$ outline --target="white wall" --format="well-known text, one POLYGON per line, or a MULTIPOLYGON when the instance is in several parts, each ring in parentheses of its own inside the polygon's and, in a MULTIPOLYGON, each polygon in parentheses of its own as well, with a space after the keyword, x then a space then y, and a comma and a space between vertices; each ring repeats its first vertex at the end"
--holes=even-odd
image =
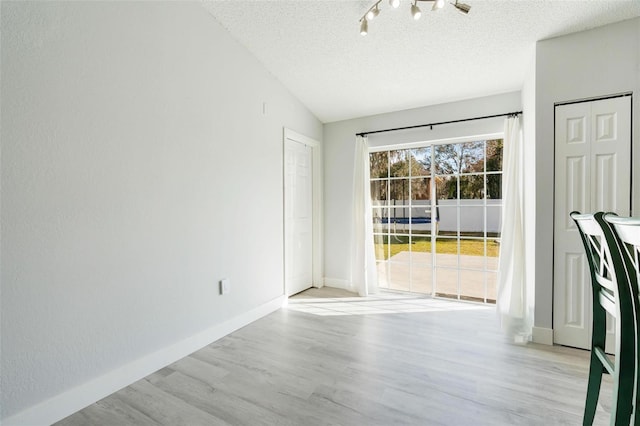
MULTIPOLYGON (((344 206, 352 206, 352 192, 355 134, 359 132, 429 123, 519 111, 521 107, 520 92, 513 92, 505 94, 408 110, 325 124, 324 129, 324 177, 325 191, 324 195, 325 215, 325 284, 333 286, 350 288, 349 249, 349 238, 352 222, 344 206)), ((369 140, 370 146, 381 146, 411 142, 434 140, 464 136, 488 134, 503 131, 504 118, 496 118, 434 127, 433 130, 426 128, 370 135, 369 140)))
POLYGON ((1 2, 1 102, 2 350, 2 419, 6 418, 132 363, 279 298, 283 293, 282 135, 284 126, 322 141, 322 125, 207 13, 198 2, 1 2), (232 294, 219 297, 217 283, 224 276, 232 281, 232 294))
MULTIPOLYGON (((536 294, 535 325, 540 328, 552 329, 553 265, 553 226, 554 148, 554 103, 627 92, 634 92, 633 107, 633 164, 640 165, 640 56, 640 17, 588 31, 539 42, 537 46, 536 57, 535 97, 536 119, 536 242, 535 268, 536 294)), ((634 173, 634 215, 640 214, 640 173, 634 173)))

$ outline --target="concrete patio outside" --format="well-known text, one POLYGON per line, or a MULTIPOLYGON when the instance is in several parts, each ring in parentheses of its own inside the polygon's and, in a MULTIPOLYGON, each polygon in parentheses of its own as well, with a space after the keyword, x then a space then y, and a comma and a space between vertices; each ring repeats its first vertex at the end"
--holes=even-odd
POLYGON ((435 254, 435 265, 433 265, 431 253, 402 251, 385 261, 377 262, 379 287, 388 289, 428 294, 432 294, 434 288, 433 284, 435 279, 435 296, 456 297, 459 292, 461 300, 474 300, 495 303, 496 293, 498 258, 479 256, 447 254, 435 254))

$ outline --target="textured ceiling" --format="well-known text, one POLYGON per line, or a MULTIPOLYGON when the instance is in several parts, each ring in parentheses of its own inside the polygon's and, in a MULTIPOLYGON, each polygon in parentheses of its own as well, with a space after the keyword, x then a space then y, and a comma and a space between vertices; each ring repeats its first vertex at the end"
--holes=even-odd
POLYGON ((364 37, 359 34, 359 19, 375 1, 322 0, 272 1, 205 0, 204 5, 221 25, 260 60, 273 75, 278 79, 323 122, 328 122, 482 96, 520 90, 527 68, 531 65, 536 41, 640 16, 640 0, 592 0, 588 1, 548 0, 462 0, 473 7, 468 15, 462 15, 450 4, 436 12, 430 12, 432 2, 418 2, 424 16, 418 21, 411 19, 409 0, 402 0, 399 9, 392 9, 386 0, 380 3, 381 14, 369 23, 369 34, 364 37))

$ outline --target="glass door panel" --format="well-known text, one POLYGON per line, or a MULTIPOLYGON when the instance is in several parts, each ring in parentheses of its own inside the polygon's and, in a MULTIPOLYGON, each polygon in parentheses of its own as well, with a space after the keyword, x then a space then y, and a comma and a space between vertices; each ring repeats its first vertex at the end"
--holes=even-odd
POLYGON ((411 291, 414 292, 428 294, 432 294, 433 290, 432 283, 433 270, 430 264, 423 263, 419 260, 417 261, 412 258, 411 267, 411 291))
POLYGON ((485 284, 485 273, 481 271, 475 271, 460 269, 460 298, 464 300, 479 301, 484 302, 486 293, 485 284))
POLYGON ((486 281, 487 295, 486 295, 488 303, 496 303, 497 293, 497 272, 493 272, 487 271, 489 272, 485 272, 486 281))
POLYGON ((462 269, 485 270, 486 259, 485 252, 485 243, 484 238, 465 238, 460 240, 460 246, 459 267, 462 269))
POLYGON ((374 235, 380 287, 476 301, 495 303, 497 260, 499 250, 502 200, 502 139, 425 146, 418 148, 389 150, 370 154, 374 235))
POLYGON ((388 169, 389 171, 389 156, 388 152, 384 151, 385 152, 378 152, 370 153, 369 160, 370 158, 370 179, 385 178, 389 176, 388 169))
POLYGON ((433 263, 432 259, 431 248, 431 237, 416 236, 412 236, 411 253, 412 254, 411 259, 412 263, 417 263, 431 267, 433 263))
POLYGON ((390 275, 390 289, 404 291, 411 291, 410 274, 410 262, 396 262, 392 261, 389 263, 390 275))
POLYGON ((444 268, 436 267, 435 272, 436 283, 434 286, 434 291, 436 296, 451 298, 458 298, 459 291, 458 284, 458 268, 444 268))

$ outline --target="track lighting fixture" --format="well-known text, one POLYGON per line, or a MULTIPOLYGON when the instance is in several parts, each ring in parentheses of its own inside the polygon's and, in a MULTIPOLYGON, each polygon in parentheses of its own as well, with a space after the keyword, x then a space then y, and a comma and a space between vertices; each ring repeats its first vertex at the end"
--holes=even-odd
POLYGON ((360 33, 360 34, 364 36, 367 35, 368 31, 368 22, 366 18, 365 18, 361 20, 360 33))
POLYGON ((458 11, 465 15, 469 13, 471 7, 468 4, 460 3, 456 0, 454 4, 453 5, 458 11))
MULTIPOLYGON (((363 36, 368 34, 368 21, 372 20, 380 14, 380 4, 383 0, 377 0, 360 19, 360 32, 363 36)), ((446 0, 412 0, 411 9, 410 7, 411 14, 414 20, 420 19, 422 12, 418 6, 418 2, 429 2, 433 3, 431 10, 436 11, 443 8, 446 0)), ((471 6, 460 2, 459 0, 455 0, 455 3, 449 3, 452 5, 461 13, 465 15, 469 13, 471 6)), ((394 9, 399 7, 400 0, 389 0, 389 5, 394 9)))
POLYGON ((379 4, 380 4, 382 0, 377 0, 367 11, 361 19, 361 22, 364 18, 365 19, 369 21, 373 20, 378 15, 380 11, 379 8, 379 4))
POLYGON ((371 20, 375 18, 379 13, 378 4, 377 2, 373 9, 371 9, 368 11, 366 16, 367 20, 371 20))
POLYGON ((414 4, 411 7, 411 13, 414 19, 415 20, 416 20, 420 19, 421 15, 421 11, 417 5, 417 0, 414 0, 414 4))

